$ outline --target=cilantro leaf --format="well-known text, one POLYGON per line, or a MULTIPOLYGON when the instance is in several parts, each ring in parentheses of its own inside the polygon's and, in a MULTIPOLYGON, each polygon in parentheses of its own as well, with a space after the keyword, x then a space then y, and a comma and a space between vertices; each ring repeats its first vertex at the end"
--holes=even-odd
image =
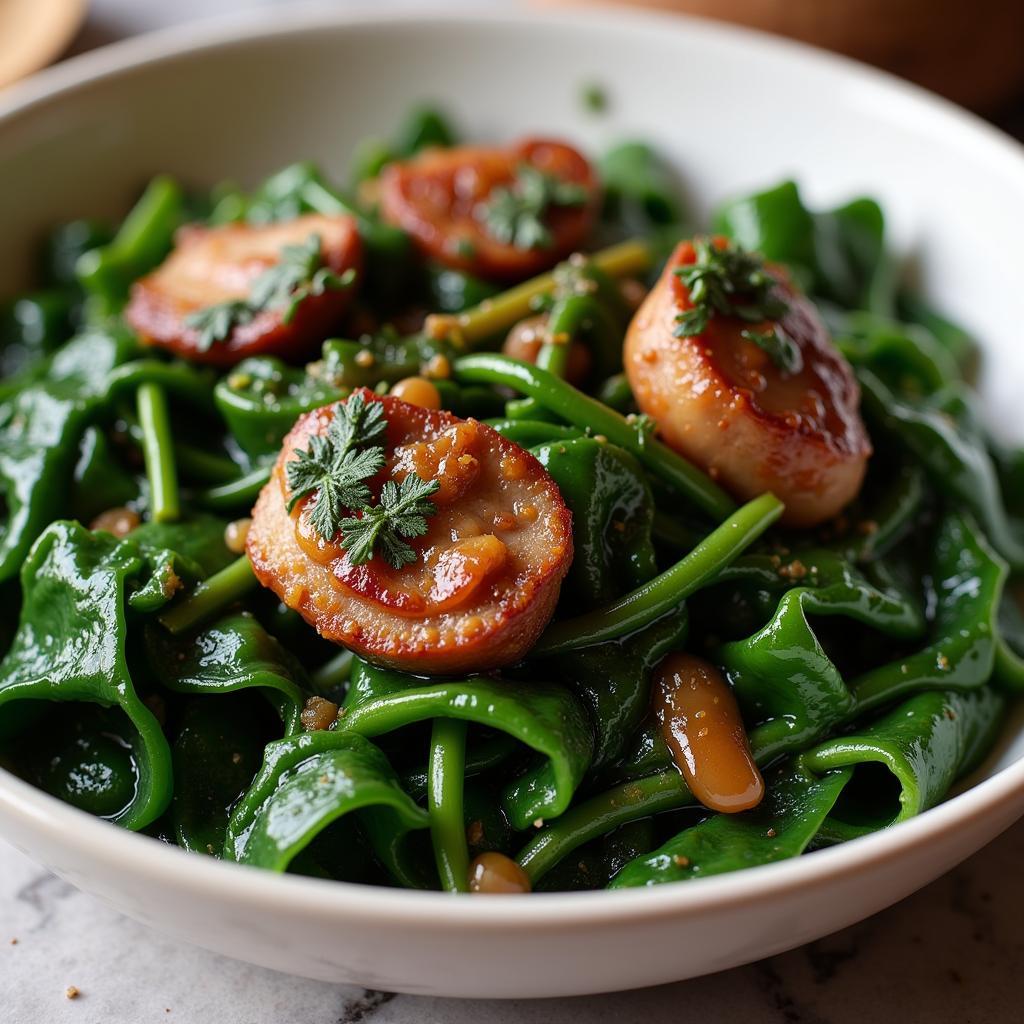
MULTIPOLYGON (((778 292, 776 279, 767 271, 763 259, 732 242, 720 247, 707 238, 695 239, 695 262, 676 268, 675 273, 687 287, 692 307, 677 315, 674 333, 677 337, 694 337, 702 334, 715 314, 736 317, 749 323, 777 320, 785 314, 789 306, 778 292)), ((762 345, 776 358, 789 358, 793 353, 784 354, 784 347, 781 343, 773 346, 762 345)), ((789 338, 790 348, 796 348, 795 342, 789 338)))
POLYGON ((363 508, 361 517, 348 517, 341 522, 342 540, 350 562, 356 566, 374 558, 374 549, 379 543, 384 559, 396 569, 416 560, 415 550, 403 539, 422 536, 428 529, 427 517, 436 511, 434 504, 429 499, 441 486, 437 480, 426 481, 412 472, 398 485, 391 479, 384 484, 378 504, 363 508))
POLYGON ((503 244, 526 250, 551 247, 553 240, 550 230, 543 220, 553 207, 570 207, 582 205, 588 200, 588 190, 582 184, 563 180, 527 164, 521 164, 517 170, 514 182, 508 186, 500 186, 492 190, 488 199, 478 210, 478 215, 491 237, 503 244))

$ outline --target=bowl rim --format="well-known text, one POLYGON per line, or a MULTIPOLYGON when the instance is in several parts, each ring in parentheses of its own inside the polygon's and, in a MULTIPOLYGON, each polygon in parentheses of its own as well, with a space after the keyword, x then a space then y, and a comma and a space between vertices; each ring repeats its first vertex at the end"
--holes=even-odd
MULTIPOLYGON (((182 886, 214 900, 264 904, 268 909, 332 920, 400 923, 443 930, 464 928, 525 931, 556 921, 561 928, 586 928, 593 924, 684 917, 760 902, 836 878, 862 875, 925 846, 952 829, 993 816, 1007 802, 1024 814, 1024 756, 985 780, 901 825, 793 859, 673 885, 598 892, 539 893, 521 900, 453 900, 448 893, 398 889, 285 875, 193 855, 149 837, 114 827, 47 794, 0 768, 0 818, 19 819, 53 846, 71 845, 76 853, 104 862, 108 869, 162 886, 182 886)), ((717 45, 775 53, 841 81, 871 88, 912 107, 915 116, 934 119, 983 152, 1024 184, 1024 148, 1000 130, 950 102, 904 80, 845 57, 756 30, 683 15, 602 8, 574 11, 444 9, 435 11, 391 9, 383 11, 302 5, 222 16, 144 34, 80 55, 12 86, 0 93, 0 127, 44 104, 69 95, 92 82, 127 76, 145 66, 176 61, 195 53, 237 47, 272 38, 282 40, 326 30, 386 32, 390 26, 543 25, 608 33, 689 33, 717 45)))

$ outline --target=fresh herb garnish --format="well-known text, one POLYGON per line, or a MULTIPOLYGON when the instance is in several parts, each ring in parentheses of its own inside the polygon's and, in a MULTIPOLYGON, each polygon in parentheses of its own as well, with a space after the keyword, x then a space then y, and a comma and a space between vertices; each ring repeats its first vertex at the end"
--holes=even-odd
POLYGON ((325 435, 312 435, 306 451, 296 449, 297 458, 286 463, 286 477, 291 496, 287 506, 289 513, 299 501, 316 491, 315 497, 309 510, 310 522, 319 535, 326 540, 332 539, 341 527, 344 509, 361 509, 370 503, 371 494, 365 480, 380 471, 385 461, 384 447, 376 442, 382 438, 386 427, 383 404, 376 402, 367 402, 361 393, 356 392, 344 403, 338 403, 325 435))
POLYGON ((399 485, 389 479, 383 486, 378 504, 364 507, 360 518, 350 517, 343 520, 341 524, 343 543, 351 564, 360 564, 372 558, 375 545, 380 544, 385 560, 396 569, 416 560, 415 550, 402 538, 416 538, 426 533, 428 526, 426 518, 437 510, 429 499, 440 487, 438 480, 426 481, 411 472, 399 485))
POLYGON ((631 413, 626 418, 627 422, 636 430, 639 436, 639 442, 642 446, 649 440, 653 438, 657 429, 657 421, 646 413, 636 414, 631 413))
POLYGON ((606 112, 609 103, 607 93, 604 87, 597 83, 589 83, 583 87, 581 94, 582 101, 584 106, 589 112, 596 114, 606 112))
MULTIPOLYGON (((687 287, 692 307, 677 315, 674 333, 677 337, 697 337, 706 330, 711 317, 716 314, 736 317, 749 323, 777 320, 787 312, 788 304, 777 292, 778 281, 767 271, 762 257, 746 251, 731 241, 721 247, 708 238, 699 238, 694 241, 695 261, 674 270, 687 287)), ((780 343, 771 345, 766 343, 761 346, 771 353, 781 353, 785 346, 780 343)))
POLYGON ((197 310, 185 318, 185 324, 198 332, 197 347, 200 351, 207 351, 216 343, 227 339, 235 328, 251 321, 255 315, 255 311, 246 300, 230 300, 197 310))
POLYGON ((781 326, 777 325, 772 329, 761 332, 750 330, 741 330, 741 337, 763 349, 778 368, 787 373, 797 373, 803 368, 803 360, 800 348, 788 333, 781 326))
POLYGON ((319 234, 313 233, 303 243, 289 244, 282 247, 279 261, 262 272, 252 283, 247 299, 234 299, 198 310, 185 318, 185 323, 198 332, 197 345, 200 351, 207 351, 213 344, 226 340, 235 328, 251 322, 258 313, 272 309, 283 309, 282 321, 286 324, 291 322, 299 305, 308 297, 321 295, 327 291, 349 287, 355 278, 355 272, 350 268, 340 275, 324 265, 319 234))
POLYGON ((551 232, 544 222, 544 218, 553 207, 571 207, 583 205, 587 201, 588 191, 582 184, 563 180, 527 164, 521 164, 517 169, 515 181, 511 185, 494 188, 487 202, 480 205, 479 216, 491 237, 504 244, 527 250, 551 247, 553 241, 551 232))
POLYGON ((310 524, 324 540, 330 541, 341 531, 343 545, 351 563, 358 566, 372 559, 378 542, 385 560, 397 569, 415 560, 415 551, 402 539, 422 536, 427 530, 426 517, 436 511, 429 498, 440 486, 437 480, 427 481, 411 473, 398 486, 391 479, 385 483, 376 506, 366 481, 385 466, 384 436, 387 425, 383 403, 366 400, 358 391, 344 403, 338 403, 325 435, 313 435, 306 450, 295 449, 297 458, 286 463, 286 477, 291 496, 287 504, 289 513, 301 499, 316 493, 309 510, 310 524), (345 515, 346 510, 360 515, 345 515))

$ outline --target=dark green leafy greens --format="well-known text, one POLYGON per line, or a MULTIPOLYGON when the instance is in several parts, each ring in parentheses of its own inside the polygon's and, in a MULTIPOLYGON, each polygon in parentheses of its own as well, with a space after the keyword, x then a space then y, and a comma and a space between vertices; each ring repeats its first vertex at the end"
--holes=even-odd
MULTIPOLYGON (((292 164, 249 193, 223 185, 206 201, 158 177, 117 231, 85 221, 65 226, 50 243, 42 286, 0 310, 0 571, 0 758, 30 781, 90 813, 170 838, 186 849, 281 871, 420 888, 466 889, 467 860, 486 850, 514 854, 537 888, 623 887, 692 879, 775 861, 891 826, 931 807, 988 752, 1011 697, 1024 693, 1024 626, 1013 588, 1024 561, 1024 456, 986 431, 968 382, 974 346, 966 333, 902 287, 879 206, 868 198, 814 212, 791 182, 727 203, 712 225, 730 244, 697 238, 697 261, 680 272, 692 302, 676 327, 688 337, 731 315, 786 374, 799 371, 799 355, 783 328, 786 293, 768 260, 811 294, 860 381, 875 453, 859 500, 818 532, 778 529, 778 505, 765 496, 736 511, 730 496, 664 445, 638 408, 623 370, 622 339, 633 312, 622 277, 643 277, 688 232, 675 174, 649 145, 627 141, 600 160, 605 197, 599 238, 635 240, 565 263, 540 280, 508 291, 416 257, 405 233, 377 220, 374 178, 386 163, 456 138, 437 111, 420 109, 392 141, 364 147, 357 163, 358 197, 345 196, 312 164, 292 164), (295 612, 256 588, 247 560, 225 546, 225 516, 245 515, 269 474, 268 462, 300 415, 330 406, 331 425, 286 463, 291 509, 301 500, 319 535, 343 543, 354 565, 379 557, 399 570, 415 561, 413 540, 426 532, 438 482, 411 475, 376 489, 385 454, 383 406, 369 395, 412 375, 432 375, 445 409, 482 418, 539 458, 572 511, 574 555, 553 624, 523 662, 486 677, 426 678, 375 666, 318 640, 295 612), (368 258, 351 337, 326 340, 321 359, 307 367, 250 358, 221 377, 143 353, 117 317, 134 280, 160 263, 187 218, 267 224, 312 212, 355 216, 368 258), (710 659, 728 676, 768 788, 762 805, 736 816, 697 807, 649 713, 651 679, 663 657, 682 650, 710 659), (535 366, 492 353, 514 322, 532 313, 547 318, 535 366), (141 385, 166 393, 163 437, 149 447, 136 396, 141 385), (158 522, 154 481, 180 473, 180 521, 158 522), (122 539, 81 525, 118 506, 144 523, 122 539), (444 313, 451 330, 406 332, 392 321, 423 308, 444 313), (158 470, 143 476, 140 443, 158 470)), ((211 346, 267 308, 289 317, 310 296, 347 284, 326 270, 317 236, 286 249, 245 300, 202 311, 193 324, 211 346)), ((494 240, 532 250, 551 246, 556 213, 590 201, 587 190, 526 167, 476 211, 494 240)))

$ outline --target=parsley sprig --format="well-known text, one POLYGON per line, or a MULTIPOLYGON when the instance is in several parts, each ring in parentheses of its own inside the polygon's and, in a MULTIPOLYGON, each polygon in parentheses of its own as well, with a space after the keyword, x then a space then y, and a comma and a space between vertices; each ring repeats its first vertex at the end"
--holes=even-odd
POLYGON ((230 300, 200 309, 185 318, 186 325, 198 331, 197 346, 202 352, 228 338, 236 327, 249 323, 261 312, 272 309, 283 309, 282 321, 286 324, 291 322, 299 305, 307 298, 350 286, 356 275, 351 268, 339 275, 323 263, 320 235, 313 233, 302 243, 289 244, 282 247, 279 261, 265 270, 253 281, 248 298, 230 300))
POLYGON ((790 374, 799 372, 803 366, 803 360, 800 348, 787 331, 780 325, 775 325, 772 329, 761 332, 750 330, 741 330, 741 337, 763 349, 769 356, 777 367, 790 374))
POLYGON ((552 233, 543 220, 553 207, 571 207, 583 205, 588 199, 588 190, 581 183, 565 181, 525 163, 517 168, 515 181, 510 185, 498 187, 492 190, 487 201, 480 206, 478 214, 490 236, 503 244, 526 250, 548 248, 553 244, 552 233))
POLYGON ((384 447, 375 442, 382 438, 386 425, 383 405, 378 402, 367 403, 362 394, 357 392, 345 403, 338 403, 325 435, 312 435, 307 450, 295 449, 297 458, 286 463, 286 477, 291 496, 287 506, 290 513, 298 502, 316 492, 309 510, 310 522, 324 540, 332 539, 340 528, 344 509, 359 509, 369 504, 371 494, 365 480, 381 470, 385 460, 384 447))
POLYGON ((435 512, 435 505, 428 499, 440 488, 437 480, 426 481, 411 472, 398 484, 389 479, 383 486, 378 504, 364 507, 360 518, 352 517, 344 519, 341 524, 343 544, 351 564, 361 564, 372 559, 375 545, 380 544, 384 558, 396 569, 416 560, 415 550, 402 538, 414 538, 424 535, 428 530, 427 516, 435 512))
POLYGON ((405 539, 421 536, 428 530, 427 517, 436 511, 429 498, 440 486, 437 480, 426 481, 411 472, 400 484, 387 480, 376 505, 366 481, 385 466, 384 436, 387 424, 382 402, 368 402, 358 391, 344 403, 338 403, 325 434, 311 436, 307 450, 295 449, 297 458, 286 463, 286 477, 291 496, 287 504, 289 513, 305 497, 315 495, 309 508, 310 524, 323 539, 330 541, 341 531, 343 545, 351 563, 357 565, 371 560, 378 543, 385 560, 397 569, 415 560, 415 552, 405 539))
MULTIPOLYGON (((777 281, 767 270, 762 258, 731 241, 721 248, 708 238, 699 238, 694 241, 695 262, 676 268, 675 273, 687 287, 692 308, 683 311, 676 318, 674 333, 677 337, 694 337, 702 334, 715 314, 736 317, 748 323, 779 320, 787 311, 788 304, 777 291, 777 281)), ((799 347, 781 327, 777 326, 765 331, 744 330, 742 336, 765 350, 781 370, 795 373, 802 364, 799 347)))

